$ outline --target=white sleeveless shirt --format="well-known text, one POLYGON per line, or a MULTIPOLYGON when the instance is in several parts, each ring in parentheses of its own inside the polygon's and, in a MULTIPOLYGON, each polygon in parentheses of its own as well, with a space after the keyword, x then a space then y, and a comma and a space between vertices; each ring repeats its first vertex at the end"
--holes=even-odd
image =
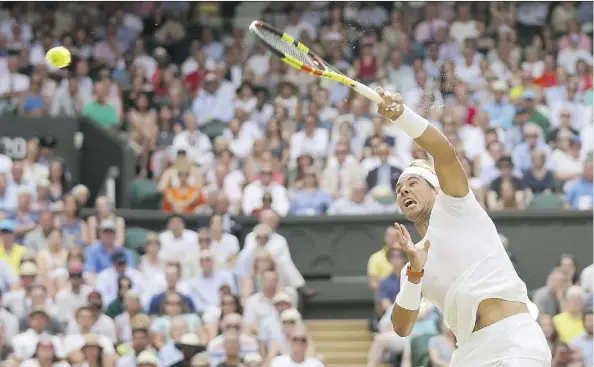
MULTIPOLYGON (((424 271, 422 286, 422 296, 438 307, 443 313, 446 326, 456 335, 458 345, 462 345, 470 336, 475 325, 477 309, 481 301, 492 298, 499 298, 509 301, 516 301, 530 304, 525 283, 518 276, 502 244, 494 223, 475 198, 474 193, 470 189, 468 194, 461 198, 452 197, 440 192, 436 198, 426 235, 416 246, 421 248, 426 240, 430 240, 431 245, 424 271)), ((401 282, 406 280, 406 267, 404 267, 401 282)))

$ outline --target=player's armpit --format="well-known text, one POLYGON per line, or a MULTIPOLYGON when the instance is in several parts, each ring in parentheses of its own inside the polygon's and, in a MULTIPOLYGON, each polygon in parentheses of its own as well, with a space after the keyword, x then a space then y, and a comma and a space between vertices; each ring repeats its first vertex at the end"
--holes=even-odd
POLYGON ((453 197, 465 197, 469 191, 469 186, 466 174, 462 165, 457 156, 454 148, 444 135, 432 125, 429 125, 422 135, 415 139, 416 143, 433 157, 436 173, 439 180, 441 190, 446 194, 453 197))

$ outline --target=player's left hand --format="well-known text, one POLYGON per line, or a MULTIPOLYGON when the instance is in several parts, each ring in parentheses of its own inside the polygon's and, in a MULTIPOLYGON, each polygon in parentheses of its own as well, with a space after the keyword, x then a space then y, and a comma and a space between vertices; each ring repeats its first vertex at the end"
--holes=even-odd
POLYGON ((383 98, 384 102, 378 105, 378 113, 383 116, 391 120, 395 120, 403 113, 404 109, 404 102, 402 96, 398 93, 393 92, 389 91, 385 91, 382 87, 377 87, 376 92, 383 98))
POLYGON ((421 272, 423 269, 427 260, 428 252, 431 245, 429 240, 425 241, 423 248, 417 248, 405 226, 395 222, 396 234, 396 241, 406 255, 410 264, 411 270, 417 272, 421 272))

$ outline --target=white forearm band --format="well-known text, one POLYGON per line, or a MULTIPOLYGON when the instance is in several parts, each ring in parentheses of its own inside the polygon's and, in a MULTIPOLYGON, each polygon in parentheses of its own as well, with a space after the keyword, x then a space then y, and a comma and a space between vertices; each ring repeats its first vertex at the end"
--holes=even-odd
POLYGON ((395 120, 391 121, 400 127, 400 128, 412 138, 415 139, 421 136, 427 128, 429 124, 428 120, 427 120, 405 105, 403 113, 395 120))
POLYGON ((400 307, 407 310, 414 311, 420 309, 421 299, 421 286, 422 282, 417 283, 419 284, 412 283, 406 280, 402 287, 397 295, 395 303, 400 307))

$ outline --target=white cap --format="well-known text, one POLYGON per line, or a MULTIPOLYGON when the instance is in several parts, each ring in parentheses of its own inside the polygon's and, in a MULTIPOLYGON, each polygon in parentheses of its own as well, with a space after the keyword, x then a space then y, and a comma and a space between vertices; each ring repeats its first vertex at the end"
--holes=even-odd
POLYGON ((289 308, 291 309, 284 310, 280 315, 281 321, 301 321, 302 317, 300 313, 297 309, 293 308, 289 308))

